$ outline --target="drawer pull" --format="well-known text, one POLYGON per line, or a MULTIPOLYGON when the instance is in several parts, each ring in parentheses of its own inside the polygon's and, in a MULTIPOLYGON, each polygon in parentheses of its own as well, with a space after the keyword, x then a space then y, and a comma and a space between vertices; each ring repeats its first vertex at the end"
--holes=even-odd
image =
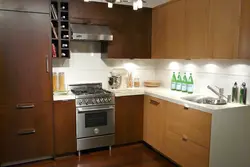
POLYGON ((21 104, 17 104, 16 107, 18 109, 30 109, 35 107, 35 105, 34 104, 26 105, 21 104))
POLYGON ((18 131, 18 135, 27 135, 34 134, 36 132, 35 129, 23 129, 18 131))
POLYGON ((183 135, 182 138, 183 141, 188 141, 188 137, 185 135, 183 135))
POLYGON ((184 109, 187 110, 189 110, 189 106, 188 105, 184 105, 184 109))
POLYGON ((151 104, 156 106, 160 104, 160 103, 156 101, 151 99, 150 101, 150 105, 151 104))

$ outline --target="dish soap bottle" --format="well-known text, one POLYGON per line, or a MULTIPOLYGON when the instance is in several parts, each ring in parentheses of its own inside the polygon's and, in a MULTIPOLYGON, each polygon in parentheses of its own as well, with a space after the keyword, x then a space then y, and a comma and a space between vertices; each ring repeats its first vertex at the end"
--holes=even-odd
POLYGON ((174 71, 172 76, 171 83, 171 90, 176 90, 176 76, 174 71))
POLYGON ((247 91, 246 84, 247 83, 243 82, 240 90, 240 104, 246 104, 247 96, 247 91))
POLYGON ((191 72, 188 80, 187 83, 187 92, 190 94, 194 93, 193 92, 194 82, 193 81, 192 74, 191 72))
POLYGON ((182 81, 181 76, 179 71, 176 84, 176 89, 177 91, 181 91, 182 83, 182 81))
POLYGON ((238 89, 237 82, 235 82, 233 87, 232 90, 232 102, 237 103, 238 101, 238 89))
POLYGON ((186 74, 185 72, 183 77, 182 84, 182 92, 187 92, 187 79, 186 74))

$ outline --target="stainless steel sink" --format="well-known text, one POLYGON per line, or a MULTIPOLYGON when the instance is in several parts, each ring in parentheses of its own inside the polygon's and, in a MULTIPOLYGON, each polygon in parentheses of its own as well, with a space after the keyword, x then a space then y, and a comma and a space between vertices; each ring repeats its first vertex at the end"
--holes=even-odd
POLYGON ((194 95, 196 96, 192 96, 182 97, 183 100, 187 100, 188 101, 197 103, 202 104, 220 105, 224 105, 227 104, 226 100, 212 97, 200 95, 194 95))

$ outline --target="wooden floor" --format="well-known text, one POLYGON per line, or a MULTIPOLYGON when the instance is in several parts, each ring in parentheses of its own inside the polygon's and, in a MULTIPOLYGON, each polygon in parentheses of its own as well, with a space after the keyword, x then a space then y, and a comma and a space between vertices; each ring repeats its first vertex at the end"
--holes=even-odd
POLYGON ((58 159, 54 161, 47 161, 31 164, 22 165, 22 167, 177 167, 160 155, 142 144, 136 144, 134 145, 126 146, 113 148, 111 157, 108 150, 101 151, 83 154, 80 157, 74 156, 58 159))

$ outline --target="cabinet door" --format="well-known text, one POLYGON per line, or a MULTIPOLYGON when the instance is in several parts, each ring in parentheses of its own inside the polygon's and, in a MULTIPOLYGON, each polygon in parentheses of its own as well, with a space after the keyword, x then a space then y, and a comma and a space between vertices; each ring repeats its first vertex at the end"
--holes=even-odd
POLYGON ((30 12, 45 13, 49 13, 50 5, 49 7, 50 1, 48 0, 0 0, 0 9, 5 10, 25 11, 30 12))
POLYGON ((159 151, 162 151, 163 145, 165 144, 163 140, 164 134, 164 130, 166 118, 165 113, 164 106, 164 102, 161 100, 153 97, 147 96, 145 96, 144 103, 144 120, 143 133, 143 137, 144 141, 159 151))
POLYGON ((238 58, 245 59, 250 59, 250 25, 250 18, 249 20, 250 12, 250 1, 248 0, 242 0, 241 7, 241 19, 240 26, 241 24, 240 32, 239 49, 239 54, 238 58))
POLYGON ((209 19, 209 0, 186 0, 186 7, 185 28, 186 40, 185 45, 186 49, 186 53, 187 58, 196 59, 200 59, 211 58, 211 52, 209 52, 208 47, 208 39, 209 19))
POLYGON ((141 141, 142 141, 143 129, 143 105, 144 97, 140 95, 138 96, 131 96, 117 97, 116 100, 116 123, 115 128, 116 126, 115 140, 116 145, 125 144, 141 141))
POLYGON ((151 55, 153 59, 164 59, 167 53, 167 47, 166 49, 167 43, 167 18, 167 5, 168 4, 164 5, 154 8, 152 12, 152 53, 151 55))
POLYGON ((0 107, 0 131, 1 135, 0 150, 0 162, 4 163, 23 160, 32 159, 53 155, 53 123, 52 102, 42 102, 41 103, 27 104, 25 105, 34 105, 34 108, 19 109, 9 106, 0 107))
POLYGON ((51 61, 50 52, 50 40, 49 36, 50 32, 49 15, 45 14, 26 13, 22 12, 1 11, 0 14, 0 64, 0 77, 3 79, 0 83, 1 90, 0 91, 0 104, 15 103, 13 104, 42 101, 52 101, 51 76, 51 66, 50 59, 51 61))
POLYGON ((167 52, 165 56, 165 58, 179 59, 185 59, 186 57, 184 50, 185 48, 185 0, 178 0, 180 1, 175 1, 167 5, 167 18, 166 27, 167 31, 166 40, 166 48, 167 52))
POLYGON ((76 152, 76 113, 75 100, 71 100, 73 101, 58 101, 54 102, 54 117, 55 137, 55 151, 56 155, 58 155, 68 153, 76 152))
POLYGON ((188 109, 183 106, 171 103, 168 103, 167 119, 168 118, 170 119, 169 120, 167 124, 167 129, 180 135, 182 135, 186 137, 191 141, 209 149, 210 147, 211 126, 211 121, 212 115, 209 113, 204 112, 192 109, 188 109))
POLYGON ((209 165, 209 151, 208 149, 198 145, 188 140, 184 140, 183 137, 170 131, 166 131, 166 134, 164 139, 167 144, 167 148, 164 152, 165 155, 180 165, 184 167, 208 167, 209 165))
POLYGON ((240 8, 241 0, 210 0, 210 21, 209 46, 212 49, 213 53, 213 58, 218 59, 231 59, 235 57, 237 57, 238 51, 239 26, 240 12, 240 8))

